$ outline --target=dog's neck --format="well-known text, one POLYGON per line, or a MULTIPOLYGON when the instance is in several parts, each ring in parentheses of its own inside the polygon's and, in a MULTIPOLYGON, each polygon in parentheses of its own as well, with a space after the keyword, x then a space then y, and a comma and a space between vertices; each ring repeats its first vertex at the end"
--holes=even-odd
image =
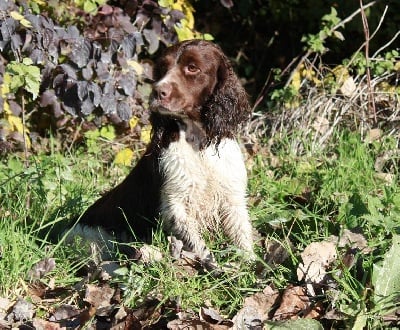
POLYGON ((170 143, 178 140, 183 137, 192 147, 196 151, 204 149, 209 143, 206 132, 200 122, 187 118, 178 118, 157 114, 152 114, 151 118, 152 128, 153 128, 152 137, 153 143, 160 148, 167 148, 170 143))

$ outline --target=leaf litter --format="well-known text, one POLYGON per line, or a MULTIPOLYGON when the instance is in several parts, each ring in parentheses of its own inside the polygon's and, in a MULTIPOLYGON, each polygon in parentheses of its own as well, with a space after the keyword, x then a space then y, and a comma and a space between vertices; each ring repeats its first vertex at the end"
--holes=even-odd
MULTIPOLYGON (((364 254, 372 253, 363 234, 359 232, 344 230, 340 236, 331 236, 325 240, 308 244, 300 254, 301 260, 298 265, 297 273, 299 282, 278 290, 272 285, 266 285, 258 292, 244 298, 241 309, 231 317, 226 316, 205 301, 197 314, 190 310, 186 311, 181 310, 177 301, 161 299, 156 295, 147 298, 135 309, 123 305, 123 290, 111 283, 119 264, 115 263, 111 266, 101 263, 97 265, 102 271, 90 271, 93 281, 93 273, 98 275, 98 282, 88 283, 83 282, 75 286, 75 290, 55 288, 53 283, 51 288, 37 281, 47 275, 57 266, 53 259, 45 258, 34 265, 30 272, 31 279, 36 279, 36 288, 31 284, 30 299, 20 297, 14 302, 4 298, 0 298, 0 326, 4 328, 28 325, 38 329, 77 329, 83 327, 90 329, 100 328, 115 329, 213 329, 217 330, 234 329, 288 329, 293 328, 322 329, 322 324, 317 320, 328 319, 334 314, 341 315, 333 309, 328 310, 317 294, 329 289, 328 282, 332 280, 330 273, 332 265, 340 259, 345 257, 348 249, 356 250, 364 254), (49 315, 47 319, 40 317, 39 309, 43 310, 49 315), (104 277, 104 268, 110 267, 109 273, 104 277)), ((381 263, 374 268, 373 284, 375 288, 375 300, 379 301, 393 295, 400 290, 399 265, 396 257, 400 252, 400 236, 394 236, 392 248, 386 253, 381 263)), ((175 258, 174 267, 182 268, 182 276, 193 276, 197 274, 199 266, 194 255, 183 249, 182 242, 173 237, 169 237, 171 255, 175 258)), ((159 261, 164 256, 160 250, 150 245, 144 245, 138 252, 136 262, 147 264, 159 261)), ((272 264, 285 261, 287 257, 285 253, 284 258, 274 258, 272 264)), ((266 253, 264 262, 272 260, 266 253)))

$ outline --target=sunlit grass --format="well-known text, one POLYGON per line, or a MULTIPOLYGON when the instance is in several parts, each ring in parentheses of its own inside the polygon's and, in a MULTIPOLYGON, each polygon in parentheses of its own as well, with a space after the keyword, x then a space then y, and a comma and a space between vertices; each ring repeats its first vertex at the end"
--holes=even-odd
MULTIPOLYGON (((251 217, 262 237, 261 246, 266 240, 280 244, 287 251, 288 257, 282 265, 264 265, 265 270, 256 274, 254 266, 242 261, 234 250, 229 250, 223 236, 213 237, 209 244, 224 272, 220 274, 205 272, 193 272, 180 266, 169 256, 167 239, 159 229, 154 235, 154 244, 162 253, 163 259, 145 264, 132 262, 121 256, 119 276, 113 278, 113 284, 122 287, 125 305, 132 307, 138 306, 150 297, 155 297, 163 304, 173 302, 183 309, 196 310, 206 303, 219 309, 226 315, 234 315, 241 306, 245 297, 269 284, 281 289, 297 281, 296 271, 301 251, 312 242, 321 241, 332 235, 338 235, 345 229, 356 230, 363 233, 374 252, 366 257, 357 254, 358 266, 344 271, 339 261, 333 270, 340 294, 335 299, 335 308, 347 314, 350 324, 359 316, 360 310, 351 305, 351 301, 359 300, 366 306, 371 305, 369 291, 373 267, 390 247, 390 237, 400 231, 400 192, 396 159, 389 159, 381 170, 385 176, 377 172, 375 162, 381 155, 395 147, 394 141, 388 138, 372 143, 363 142, 357 134, 337 134, 333 147, 318 154, 299 156, 291 154, 289 141, 282 141, 267 154, 259 154, 254 157, 249 168, 249 201, 251 217)), ((0 162, 0 295, 12 298, 28 294, 27 289, 31 281, 30 272, 35 263, 46 258, 55 258, 56 268, 39 280, 46 284, 51 280, 58 286, 69 287, 80 280, 77 271, 91 258, 76 247, 58 240, 61 233, 78 216, 105 190, 122 180, 130 168, 114 164, 97 153, 76 152, 67 154, 56 153, 33 156, 26 161, 16 155, 0 162)), ((379 306, 373 306, 368 315, 371 321, 379 313, 379 306)), ((266 251, 258 247, 260 261, 266 251)), ((326 296, 327 306, 331 298, 326 296)))

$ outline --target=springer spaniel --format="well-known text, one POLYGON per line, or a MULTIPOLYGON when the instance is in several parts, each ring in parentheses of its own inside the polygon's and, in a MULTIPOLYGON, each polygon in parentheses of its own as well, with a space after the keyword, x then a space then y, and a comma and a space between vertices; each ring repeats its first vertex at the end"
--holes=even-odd
POLYGON ((247 178, 245 166, 239 146, 235 138, 242 123, 249 119, 251 113, 246 94, 226 57, 218 46, 204 40, 191 40, 182 42, 167 49, 155 65, 154 74, 156 81, 154 85, 150 103, 152 131, 152 139, 143 156, 124 181, 94 203, 82 216, 74 232, 86 237, 95 234, 104 241, 121 238, 123 233, 133 229, 135 239, 148 240, 160 217, 164 229, 179 239, 205 263, 211 262, 213 259, 201 234, 206 230, 215 230, 221 226, 228 237, 252 259, 254 259, 252 229, 246 205, 246 194, 247 178))

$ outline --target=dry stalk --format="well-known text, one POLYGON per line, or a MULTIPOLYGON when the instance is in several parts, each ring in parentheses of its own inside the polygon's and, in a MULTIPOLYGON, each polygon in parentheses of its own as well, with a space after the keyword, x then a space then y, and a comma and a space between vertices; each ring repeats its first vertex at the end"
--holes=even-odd
POLYGON ((371 83, 371 76, 369 60, 369 49, 370 37, 368 21, 366 17, 365 12, 363 8, 363 4, 362 0, 360 0, 361 17, 362 19, 363 26, 365 38, 365 50, 366 68, 366 72, 368 91, 368 112, 373 114, 375 123, 377 122, 376 111, 375 103, 373 95, 373 91, 371 83))

